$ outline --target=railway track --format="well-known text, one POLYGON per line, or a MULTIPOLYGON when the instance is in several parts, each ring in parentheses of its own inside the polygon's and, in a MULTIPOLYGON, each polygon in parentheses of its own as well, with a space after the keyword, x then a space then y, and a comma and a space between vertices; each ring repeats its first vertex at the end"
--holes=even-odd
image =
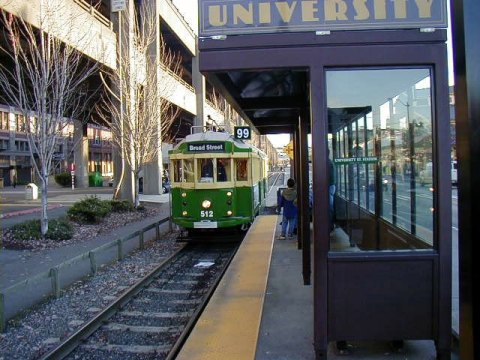
POLYGON ((273 186, 280 186, 284 184, 284 180, 285 174, 284 172, 273 172, 268 176, 269 188, 270 188, 273 186))
POLYGON ((42 357, 43 360, 52 359, 134 359, 173 359, 187 337, 237 250, 239 242, 220 244, 187 244, 136 284, 127 290, 107 308, 58 346, 42 357))

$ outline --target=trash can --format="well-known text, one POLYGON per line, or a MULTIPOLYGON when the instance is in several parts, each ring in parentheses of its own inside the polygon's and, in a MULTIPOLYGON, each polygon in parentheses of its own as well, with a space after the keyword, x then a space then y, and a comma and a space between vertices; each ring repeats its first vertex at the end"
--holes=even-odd
POLYGON ((26 200, 34 200, 38 199, 38 187, 34 183, 30 183, 26 185, 25 192, 25 196, 26 200))
POLYGON ((101 174, 102 173, 96 172, 94 173, 89 174, 89 186, 92 187, 102 187, 103 185, 103 178, 101 174))

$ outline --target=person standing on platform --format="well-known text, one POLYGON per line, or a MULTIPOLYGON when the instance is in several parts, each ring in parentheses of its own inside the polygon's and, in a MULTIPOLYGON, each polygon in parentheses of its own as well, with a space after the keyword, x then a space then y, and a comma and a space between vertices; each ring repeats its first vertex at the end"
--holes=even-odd
POLYGON ((297 214, 297 193, 295 189, 295 180, 291 178, 287 180, 287 189, 284 189, 280 198, 279 204, 279 208, 283 208, 282 227, 281 234, 279 239, 285 239, 287 233, 289 238, 293 236, 293 232, 296 226, 297 214))
POLYGON ((329 190, 328 188, 329 194, 329 232, 332 232, 334 229, 334 200, 336 189, 336 185, 335 172, 334 165, 332 159, 330 159, 329 154, 330 156, 330 151, 331 150, 327 149, 328 170, 329 182, 329 190))

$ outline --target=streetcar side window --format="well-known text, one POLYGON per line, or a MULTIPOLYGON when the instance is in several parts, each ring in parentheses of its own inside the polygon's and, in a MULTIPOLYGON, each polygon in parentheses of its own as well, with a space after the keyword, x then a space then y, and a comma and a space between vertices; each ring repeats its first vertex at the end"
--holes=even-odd
POLYGON ((174 160, 172 161, 173 169, 173 181, 176 182, 181 182, 182 180, 182 173, 181 160, 174 160))
POLYGON ((222 182, 231 181, 231 163, 230 159, 226 158, 218 158, 216 168, 217 166, 217 182, 222 182))
POLYGON ((247 181, 248 179, 248 168, 247 163, 248 165, 248 159, 236 159, 236 180, 239 181, 247 181))

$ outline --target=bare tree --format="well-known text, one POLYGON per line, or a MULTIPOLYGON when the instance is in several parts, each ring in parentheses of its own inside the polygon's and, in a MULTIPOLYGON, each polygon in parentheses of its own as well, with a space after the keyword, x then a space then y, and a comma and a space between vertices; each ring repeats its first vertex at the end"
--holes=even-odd
POLYGON ((5 42, 0 49, 7 59, 0 64, 0 88, 5 101, 21 113, 25 122, 24 130, 27 136, 34 170, 40 182, 41 192, 41 233, 44 238, 48 230, 47 206, 48 202, 48 177, 52 171, 52 160, 58 140, 62 137, 63 131, 69 124, 71 119, 81 120, 89 96, 85 82, 96 70, 96 65, 90 62, 77 50, 55 37, 52 33, 54 29, 67 29, 72 23, 58 6, 43 9, 35 27, 21 18, 0 10, 0 17, 5 33, 5 42))
POLYGON ((138 185, 140 171, 144 165, 154 160, 157 156, 161 156, 161 140, 168 140, 168 132, 179 111, 177 107, 167 100, 175 91, 176 83, 175 79, 181 77, 182 68, 180 56, 167 48, 161 38, 159 46, 160 60, 151 53, 152 47, 156 46, 157 33, 154 8, 143 0, 130 14, 127 9, 124 14, 130 23, 129 30, 123 33, 124 38, 118 39, 122 44, 126 44, 132 47, 128 54, 118 54, 119 64, 116 70, 102 77, 107 90, 103 101, 99 104, 98 109, 102 122, 107 123, 111 129, 114 144, 118 149, 122 158, 122 165, 121 174, 113 197, 118 198, 127 163, 133 177, 135 186, 133 202, 135 206, 139 205, 138 185))

